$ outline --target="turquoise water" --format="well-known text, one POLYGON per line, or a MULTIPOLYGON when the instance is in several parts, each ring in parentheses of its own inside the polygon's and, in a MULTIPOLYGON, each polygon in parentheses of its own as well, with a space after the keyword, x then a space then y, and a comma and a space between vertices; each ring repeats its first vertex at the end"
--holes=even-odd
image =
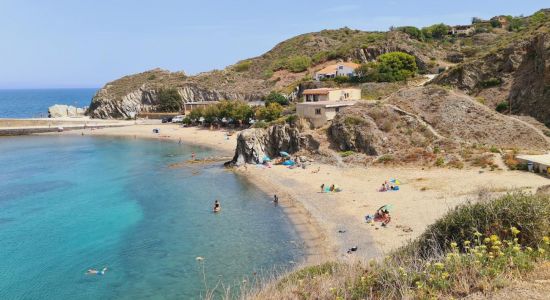
POLYGON ((197 256, 203 256, 207 287, 213 288, 220 279, 226 284, 235 284, 256 271, 288 266, 303 257, 303 249, 294 230, 280 208, 269 202, 270 198, 234 174, 216 165, 170 168, 170 164, 188 159, 192 150, 202 156, 213 154, 209 150, 167 142, 85 137, 28 137, 0 138, 0 278, 0 299, 197 299, 205 289, 200 263, 195 260, 197 256), (104 266, 110 268, 104 276, 83 275, 88 268, 100 268, 104 266), (214 199, 221 199, 222 211, 219 215, 211 213, 210 208, 214 199))
POLYGON ((57 104, 65 104, 80 107, 89 106, 91 100, 97 89, 89 88, 77 88, 73 89, 0 89, 0 118, 19 118, 48 117, 48 107, 57 104))

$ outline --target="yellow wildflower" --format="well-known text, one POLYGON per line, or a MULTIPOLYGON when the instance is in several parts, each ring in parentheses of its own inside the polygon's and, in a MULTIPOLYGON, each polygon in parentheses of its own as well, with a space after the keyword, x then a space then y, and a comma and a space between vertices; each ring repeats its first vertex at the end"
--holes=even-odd
POLYGON ((457 243, 455 242, 453 242, 450 244, 451 248, 456 248, 457 247, 457 243))
POLYGON ((499 240, 498 236, 494 234, 490 236, 490 240, 494 242, 499 240))
POLYGON ((540 254, 544 254, 545 252, 545 250, 541 248, 539 248, 538 251, 540 254))
POLYGON ((511 227, 511 231, 514 236, 518 235, 520 233, 520 229, 519 231, 516 227, 511 227))
POLYGON ((550 238, 548 236, 544 236, 546 237, 543 237, 543 242, 548 245, 550 244, 550 238))
POLYGON ((468 240, 467 240, 463 242, 464 247, 465 246, 469 246, 471 242, 468 240))
POLYGON ((446 279, 450 276, 448 272, 443 272, 442 274, 442 278, 445 279, 446 279))
POLYGON ((479 237, 483 235, 479 232, 477 230, 474 234, 474 236, 479 237))
POLYGON ((486 238, 482 241, 485 243, 486 243, 486 244, 491 242, 491 239, 490 238, 486 238))
POLYGON ((444 268, 444 264, 439 262, 438 263, 434 263, 434 265, 437 269, 441 269, 440 270, 444 268))
POLYGON ((530 247, 526 247, 526 249, 528 252, 532 252, 534 250, 530 247))
POLYGON ((519 246, 514 246, 513 249, 514 252, 520 252, 520 250, 521 250, 519 246))

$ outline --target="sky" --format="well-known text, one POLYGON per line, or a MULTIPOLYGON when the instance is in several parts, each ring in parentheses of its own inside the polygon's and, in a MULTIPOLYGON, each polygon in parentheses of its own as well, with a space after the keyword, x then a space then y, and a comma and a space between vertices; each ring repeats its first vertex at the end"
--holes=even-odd
POLYGON ((280 0, 272 1, 250 0, 203 0, 197 1, 157 0, 153 1, 125 0, 0 0, 0 88, 54 88, 99 87, 122 76, 160 67, 172 71, 185 71, 188 75, 223 68, 240 60, 260 55, 282 41, 302 33, 345 27, 364 30, 386 30, 391 26, 411 25, 420 27, 443 22, 447 24, 469 24, 473 16, 487 18, 497 15, 529 15, 541 8, 550 7, 548 0, 462 0, 458 1, 436 0, 380 0, 376 1, 318 0, 280 0))

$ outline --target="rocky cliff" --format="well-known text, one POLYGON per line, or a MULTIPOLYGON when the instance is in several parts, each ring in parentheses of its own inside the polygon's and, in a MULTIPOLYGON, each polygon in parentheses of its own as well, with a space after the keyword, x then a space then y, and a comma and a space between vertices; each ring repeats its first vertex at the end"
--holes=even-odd
POLYGON ((313 139, 311 135, 301 133, 298 128, 287 125, 276 125, 266 128, 252 128, 241 131, 237 138, 237 145, 233 160, 227 165, 241 165, 245 163, 255 164, 262 163, 264 157, 275 157, 279 156, 279 152, 284 151, 292 154, 301 150, 316 151, 319 147, 319 143, 313 139))
POLYGON ((196 82, 196 79, 190 79, 182 73, 173 73, 163 70, 158 69, 125 77, 109 83, 99 90, 93 98, 87 113, 90 116, 94 118, 129 118, 131 112, 150 112, 154 111, 159 103, 158 95, 158 91, 163 88, 175 88, 181 96, 183 102, 217 101, 227 99, 239 99, 249 101, 256 100, 263 96, 259 93, 241 93, 230 90, 226 90, 222 88, 216 89, 209 88, 196 82))
POLYGON ((511 33, 506 37, 489 44, 479 55, 469 59, 448 70, 435 79, 434 83, 454 86, 476 97, 480 101, 492 108, 496 107, 498 103, 506 103, 511 106, 511 113, 531 116, 544 123, 550 124, 550 21, 518 33, 511 33))

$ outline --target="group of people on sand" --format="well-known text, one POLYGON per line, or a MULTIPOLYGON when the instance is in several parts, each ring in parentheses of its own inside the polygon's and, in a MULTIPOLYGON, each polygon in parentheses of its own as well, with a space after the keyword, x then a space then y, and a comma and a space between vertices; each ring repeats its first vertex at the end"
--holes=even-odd
POLYGON ((377 209, 377 210, 374 215, 369 215, 365 216, 367 223, 377 222, 381 222, 383 227, 386 227, 391 221, 391 216, 389 210, 390 209, 389 205, 385 205, 377 209))
POLYGON ((334 184, 331 184, 330 187, 327 188, 325 184, 323 184, 320 186, 322 194, 323 193, 328 192, 338 192, 342 191, 341 189, 334 184))
POLYGON ((379 192, 394 191, 400 190, 398 185, 389 184, 388 181, 385 181, 382 185, 382 186, 379 190, 379 192))

